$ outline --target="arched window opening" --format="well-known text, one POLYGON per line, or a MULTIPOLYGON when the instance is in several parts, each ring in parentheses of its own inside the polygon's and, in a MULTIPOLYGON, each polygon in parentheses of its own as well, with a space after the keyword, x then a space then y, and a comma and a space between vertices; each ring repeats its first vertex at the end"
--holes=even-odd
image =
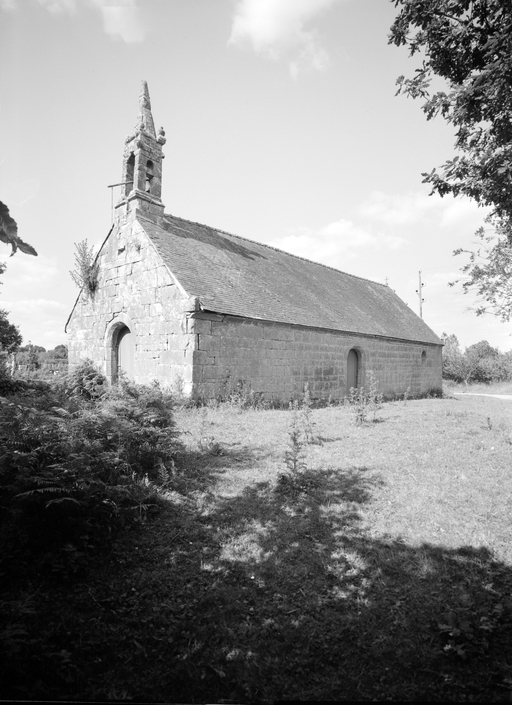
POLYGON ((426 361, 426 351, 422 351, 421 356, 421 364, 424 365, 425 365, 426 361))
POLYGON ((359 382, 359 355, 357 349, 351 349, 348 354, 347 361, 347 397, 350 393, 351 388, 357 389, 359 382))
POLYGON ((121 370, 128 378, 133 378, 134 372, 135 344, 134 335, 127 326, 123 326, 118 332, 116 344, 116 369, 115 380, 117 381, 121 370))
POLYGON ((135 154, 132 152, 129 157, 126 164, 126 175, 124 187, 124 193, 126 197, 129 194, 133 188, 134 175, 135 163, 135 154))
POLYGON ((151 189, 154 176, 154 166, 152 161, 148 160, 146 167, 146 173, 145 190, 147 193, 151 193, 151 189))

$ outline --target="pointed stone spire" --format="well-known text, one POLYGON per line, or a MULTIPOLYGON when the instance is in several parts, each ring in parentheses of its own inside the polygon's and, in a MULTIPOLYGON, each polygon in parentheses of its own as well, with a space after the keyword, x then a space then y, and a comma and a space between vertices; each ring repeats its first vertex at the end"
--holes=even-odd
POLYGON ((154 123, 151 111, 151 105, 147 81, 141 81, 141 89, 139 99, 139 114, 135 128, 136 132, 143 131, 155 138, 156 138, 156 135, 154 123))
POLYGON ((161 127, 157 136, 152 115, 150 98, 147 82, 142 81, 139 99, 139 112, 134 132, 125 139, 125 150, 123 160, 123 193, 116 209, 126 204, 126 209, 121 211, 127 216, 129 211, 135 214, 136 210, 147 218, 158 220, 163 214, 164 207, 161 200, 162 160, 163 160, 162 147, 166 142, 165 133, 161 127))

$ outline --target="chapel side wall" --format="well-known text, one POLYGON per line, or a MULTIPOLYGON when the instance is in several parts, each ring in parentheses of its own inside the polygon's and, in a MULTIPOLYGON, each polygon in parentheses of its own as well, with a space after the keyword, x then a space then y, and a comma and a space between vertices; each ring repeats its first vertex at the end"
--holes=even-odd
POLYGON ((157 379, 166 387, 181 386, 185 393, 190 393, 192 388, 192 348, 194 339, 187 327, 187 314, 190 304, 183 296, 137 221, 133 221, 112 232, 99 253, 99 286, 92 300, 81 295, 68 324, 69 342, 69 365, 71 370, 85 358, 91 359, 111 381, 115 375, 115 352, 112 348, 112 332, 116 322, 128 324, 135 339, 134 381, 145 384, 157 379))
POLYGON ((196 337, 196 349, 194 353, 194 397, 209 398, 224 395, 235 388, 239 381, 246 383, 254 392, 263 394, 265 398, 287 400, 301 396, 307 381, 312 397, 341 399, 346 395, 347 355, 353 347, 359 352, 359 385, 368 385, 368 372, 372 370, 384 395, 402 394, 408 389, 413 396, 441 387, 442 346, 414 343, 282 324, 206 314, 196 314, 193 318, 196 337), (426 353, 422 363, 422 351, 426 353))

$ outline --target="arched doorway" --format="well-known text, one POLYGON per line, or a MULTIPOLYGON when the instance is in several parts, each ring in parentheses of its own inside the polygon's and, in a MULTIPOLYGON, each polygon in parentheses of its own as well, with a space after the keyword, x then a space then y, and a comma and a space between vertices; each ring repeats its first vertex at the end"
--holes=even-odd
POLYGON ((355 349, 351 349, 348 354, 347 361, 347 397, 349 394, 351 388, 358 388, 359 368, 359 358, 358 353, 355 349))
POLYGON ((116 348, 117 354, 117 374, 121 369, 129 378, 133 378, 134 372, 135 344, 134 335, 127 326, 123 326, 118 332, 116 348))

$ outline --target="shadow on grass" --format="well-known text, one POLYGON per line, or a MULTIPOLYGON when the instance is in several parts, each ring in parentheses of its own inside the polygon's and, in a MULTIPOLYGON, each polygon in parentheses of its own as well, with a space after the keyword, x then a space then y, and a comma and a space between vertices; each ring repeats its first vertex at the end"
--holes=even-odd
POLYGON ((194 468, 199 475, 203 474, 205 483, 211 483, 212 476, 204 473, 205 468, 211 471, 227 469, 234 469, 241 466, 253 465, 256 454, 260 461, 273 456, 274 451, 264 446, 256 447, 247 445, 235 444, 230 444, 214 441, 210 449, 199 450, 195 451, 188 451, 179 458, 179 464, 186 468, 194 468))
POLYGON ((76 671, 71 676, 70 694, 85 699, 109 698, 185 702, 270 702, 278 700, 507 700, 512 674, 512 661, 508 649, 512 635, 510 603, 505 600, 512 587, 512 569, 496 561, 487 550, 466 547, 455 550, 428 544, 414 547, 393 539, 372 538, 360 513, 383 481, 366 467, 308 472, 277 483, 258 482, 234 497, 220 498, 211 493, 195 504, 168 505, 159 520, 118 547, 115 564, 88 583, 72 612, 62 606, 64 628, 52 641, 56 653, 65 648, 76 671))

